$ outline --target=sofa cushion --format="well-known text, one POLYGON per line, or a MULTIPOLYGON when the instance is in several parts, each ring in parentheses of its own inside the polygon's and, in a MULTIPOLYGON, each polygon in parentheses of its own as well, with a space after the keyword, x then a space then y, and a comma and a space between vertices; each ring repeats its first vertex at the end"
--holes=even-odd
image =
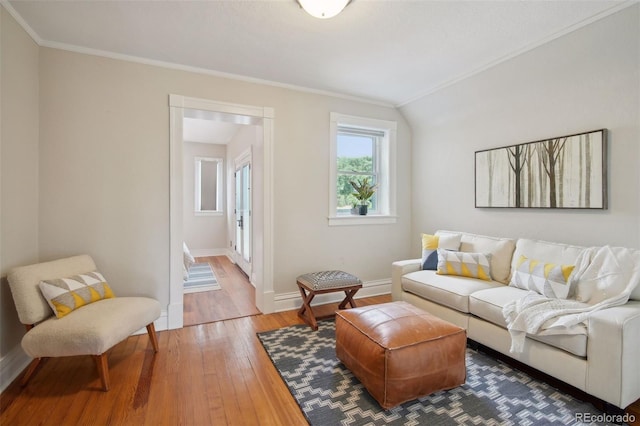
POLYGON ((422 234, 421 240, 422 242, 422 248, 421 269, 430 270, 437 270, 438 256, 437 252, 438 248, 450 250, 458 250, 460 245, 461 238, 461 234, 449 234, 440 236, 427 234, 422 234))
POLYGON ((521 255, 516 268, 513 270, 510 285, 521 289, 534 291, 547 297, 553 298, 566 299, 569 292, 569 278, 576 265, 566 265, 551 263, 547 263, 521 255))
POLYGON ((438 257, 437 274, 442 275, 453 275, 479 279, 490 281, 491 277, 490 260, 492 256, 490 253, 473 253, 453 251, 438 249, 437 251, 438 257))
MULTIPOLYGON (((469 296, 469 310, 471 314, 504 328, 508 328, 502 312, 503 307, 510 302, 521 298, 528 294, 526 290, 513 287, 504 287, 487 289, 475 292, 469 296)), ((586 357, 587 343, 586 327, 583 327, 584 334, 565 334, 533 336, 528 334, 527 337, 545 343, 581 357, 586 357)))
MULTIPOLYGON (((463 232, 459 251, 467 252, 488 253, 492 253, 491 265, 492 279, 504 284, 508 284, 510 276, 512 256, 515 248, 515 241, 512 239, 487 236, 465 233, 463 232)), ((457 232, 438 230, 435 235, 454 234, 460 234, 457 232)))
POLYGON ((26 333, 21 342, 24 350, 28 355, 34 358, 85 355, 100 355, 133 333, 153 322, 160 316, 161 310, 160 303, 154 299, 143 297, 118 297, 99 301, 85 306, 59 319, 53 316, 37 325, 26 333))
POLYGON ((434 302, 465 313, 469 313, 469 295, 476 291, 496 287, 505 287, 502 284, 494 281, 486 281, 470 278, 455 276, 445 276, 436 274, 436 271, 421 270, 416 272, 408 273, 402 277, 402 286, 403 290, 414 294, 434 302))
MULTIPOLYGON (((480 291, 472 297, 470 297, 470 312, 476 316, 500 326, 506 329, 506 322, 501 309, 508 303, 514 300, 520 299, 526 295, 528 291, 513 287, 503 287, 498 291, 480 291)), ((498 290, 496 289, 486 289, 489 290, 498 290)))

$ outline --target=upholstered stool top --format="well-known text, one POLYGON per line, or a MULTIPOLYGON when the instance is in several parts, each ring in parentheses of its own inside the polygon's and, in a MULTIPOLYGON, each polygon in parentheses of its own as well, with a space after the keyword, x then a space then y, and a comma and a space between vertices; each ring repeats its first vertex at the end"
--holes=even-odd
POLYGON ((351 286, 362 285, 362 281, 357 277, 344 271, 336 270, 331 270, 329 271, 322 271, 304 274, 298 277, 297 281, 312 290, 319 290, 333 288, 349 287, 351 286))

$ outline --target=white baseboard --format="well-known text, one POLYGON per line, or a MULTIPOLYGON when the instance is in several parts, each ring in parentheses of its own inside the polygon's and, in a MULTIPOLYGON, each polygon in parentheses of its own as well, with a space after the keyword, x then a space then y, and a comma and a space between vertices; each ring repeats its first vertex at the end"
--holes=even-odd
MULTIPOLYGON (((0 393, 4 391, 24 370, 28 366, 32 359, 23 350, 19 343, 8 353, 0 359, 0 393)), ((168 318, 167 311, 162 311, 160 316, 154 323, 156 331, 163 331, 168 329, 168 318)), ((143 334, 147 333, 146 327, 134 332, 133 335, 143 334)))
POLYGON ((220 256, 226 256, 230 257, 231 254, 228 248, 212 248, 210 249, 189 249, 193 257, 199 257, 220 256))
POLYGON ((189 294, 207 291, 218 290, 222 289, 220 285, 216 283, 217 284, 213 284, 201 286, 190 288, 184 288, 183 293, 184 294, 189 294))
POLYGON ((8 353, 0 359, 0 392, 3 392, 18 376, 29 364, 31 359, 23 350, 19 343, 8 353))
MULTIPOLYGON (((356 292, 355 299, 387 294, 391 294, 391 278, 382 280, 368 281, 363 283, 363 288, 356 292)), ((302 298, 299 292, 292 292, 288 293, 283 293, 279 294, 274 297, 275 312, 279 312, 297 309, 302 305, 302 298)), ((333 293, 327 293, 318 295, 313 299, 312 306, 340 302, 344 299, 344 292, 335 292, 333 293)))

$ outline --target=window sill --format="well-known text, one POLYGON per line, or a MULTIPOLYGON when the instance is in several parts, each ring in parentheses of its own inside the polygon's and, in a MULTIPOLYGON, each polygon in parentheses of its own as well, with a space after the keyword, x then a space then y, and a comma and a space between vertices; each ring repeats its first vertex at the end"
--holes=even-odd
POLYGON ((328 222, 329 226, 341 226, 364 225, 393 224, 397 222, 397 216, 385 215, 352 215, 346 216, 332 216, 328 217, 328 222))
POLYGON ((223 216, 224 212, 222 211, 197 211, 193 213, 196 216, 223 216))

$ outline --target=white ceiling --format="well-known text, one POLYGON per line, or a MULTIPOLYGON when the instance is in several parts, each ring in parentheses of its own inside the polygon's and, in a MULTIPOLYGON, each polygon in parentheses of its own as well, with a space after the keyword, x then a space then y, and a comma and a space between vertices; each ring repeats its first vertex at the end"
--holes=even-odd
POLYGON ((325 20, 313 18, 300 9, 295 0, 171 1, 154 0, 150 1, 89 0, 57 1, 1 0, 41 45, 115 56, 122 55, 248 79, 255 79, 275 84, 351 96, 393 105, 401 105, 534 47, 631 4, 616 0, 459 1, 355 0, 337 17, 325 20))

